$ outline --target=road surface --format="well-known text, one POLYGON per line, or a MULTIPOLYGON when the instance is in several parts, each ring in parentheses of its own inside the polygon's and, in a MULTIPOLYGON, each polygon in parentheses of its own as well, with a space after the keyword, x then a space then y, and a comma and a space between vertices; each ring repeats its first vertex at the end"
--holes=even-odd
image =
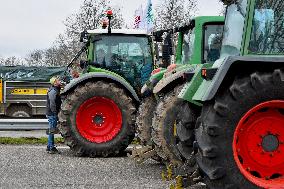
POLYGON ((103 158, 81 158, 73 156, 68 148, 64 146, 60 147, 61 154, 47 154, 45 150, 45 146, 39 146, 23 145, 19 146, 15 145, 0 145, 0 176, 1 174, 0 185, 1 188, 93 188, 91 189, 117 188, 121 189, 150 188, 156 189, 163 188, 169 188, 169 184, 161 180, 161 171, 164 167, 160 164, 154 161, 150 160, 141 165, 137 165, 133 160, 127 157, 103 158))

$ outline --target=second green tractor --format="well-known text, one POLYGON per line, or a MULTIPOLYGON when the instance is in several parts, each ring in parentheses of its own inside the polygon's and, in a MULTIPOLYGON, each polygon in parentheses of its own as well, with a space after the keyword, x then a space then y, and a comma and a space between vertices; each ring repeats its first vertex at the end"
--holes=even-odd
POLYGON ((224 17, 218 16, 202 16, 192 19, 189 24, 178 29, 178 41, 175 56, 175 64, 171 64, 167 69, 159 68, 153 71, 154 73, 142 88, 141 92, 144 96, 143 102, 140 106, 136 121, 138 136, 145 150, 141 150, 137 153, 135 148, 133 154, 138 154, 139 158, 149 157, 147 154, 151 151, 150 156, 154 159, 162 161, 166 164, 182 165, 186 160, 190 159, 192 151, 192 144, 194 140, 193 131, 197 116, 196 114, 200 111, 200 104, 196 103, 192 106, 189 106, 178 99, 176 95, 180 92, 185 82, 192 78, 185 78, 187 72, 195 72, 201 69, 203 63, 212 63, 219 58, 224 21, 224 17), (179 133, 184 133, 184 135, 176 135, 179 133), (187 131, 192 131, 189 135, 187 131))

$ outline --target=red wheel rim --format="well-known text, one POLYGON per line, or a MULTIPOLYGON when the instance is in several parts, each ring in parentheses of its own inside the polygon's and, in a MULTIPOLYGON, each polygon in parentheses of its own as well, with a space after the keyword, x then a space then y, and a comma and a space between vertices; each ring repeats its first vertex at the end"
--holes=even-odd
POLYGON ((120 132, 122 125, 122 114, 119 108, 113 100, 103 97, 93 97, 93 98, 86 100, 79 108, 77 112, 76 118, 76 122, 77 128, 80 134, 86 139, 92 142, 97 143, 101 143, 110 141, 120 132))
POLYGON ((274 100, 259 104, 248 111, 242 118, 238 124, 234 134, 233 147, 234 158, 237 165, 243 175, 250 181, 258 186, 265 188, 284 188, 284 101, 280 100, 274 100))

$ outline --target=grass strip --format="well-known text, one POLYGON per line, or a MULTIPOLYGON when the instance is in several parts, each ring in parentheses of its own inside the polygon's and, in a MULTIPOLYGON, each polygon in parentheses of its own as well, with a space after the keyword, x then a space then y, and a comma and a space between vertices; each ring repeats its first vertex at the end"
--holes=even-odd
MULTIPOLYGON (((6 137, 0 137, 0 144, 9 144, 14 145, 31 144, 47 144, 47 137, 36 138, 34 137, 22 137, 18 138, 6 137)), ((64 143, 64 139, 62 138, 55 138, 55 142, 56 144, 60 143, 64 143)))
MULTIPOLYGON (((22 137, 18 138, 6 137, 0 137, 0 144, 9 144, 14 145, 31 144, 47 144, 47 137, 42 137, 38 138, 32 137, 22 137)), ((55 138, 55 143, 58 144, 62 144, 64 143, 64 139, 61 137, 57 138, 55 138)), ((139 142, 137 138, 134 138, 133 142, 132 140, 132 144, 139 144, 139 142)))

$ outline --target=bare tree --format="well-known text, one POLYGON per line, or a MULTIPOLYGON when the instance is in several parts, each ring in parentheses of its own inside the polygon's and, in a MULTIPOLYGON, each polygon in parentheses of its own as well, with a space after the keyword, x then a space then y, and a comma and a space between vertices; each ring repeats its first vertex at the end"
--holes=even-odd
POLYGON ((172 28, 180 25, 184 23, 188 23, 190 20, 195 14, 197 10, 197 4, 196 0, 161 0, 161 1, 156 10, 156 14, 155 25, 157 30, 162 29, 172 28))
MULTIPOLYGON (((78 52, 82 45, 79 41, 80 33, 85 30, 100 28, 103 20, 106 16, 105 13, 108 8, 110 8, 108 1, 102 0, 84 0, 84 1, 77 12, 66 18, 64 22, 66 29, 63 34, 59 34, 51 47, 43 50, 35 50, 28 55, 25 60, 26 60, 28 65, 47 66, 63 66, 67 65, 74 55, 78 52)), ((114 14, 112 20, 112 28, 122 28, 125 24, 119 7, 112 7, 113 12, 114 14)))
POLYGON ((28 65, 31 66, 43 66, 45 65, 44 60, 44 50, 37 49, 29 53, 25 59, 28 65))
MULTIPOLYGON (((111 22, 112 24, 112 28, 116 28, 118 29, 122 28, 125 24, 124 20, 122 16, 120 7, 110 7, 110 2, 103 0, 85 0, 81 6, 78 12, 68 17, 64 22, 66 29, 65 33, 59 35, 54 43, 53 52, 55 53, 52 58, 51 53, 48 53, 49 57, 47 61, 52 65, 66 65, 68 61, 72 59, 72 58, 81 47, 81 42, 80 44, 79 39, 80 33, 84 30, 88 30, 92 29, 101 28, 101 26, 103 19, 106 19, 106 10, 110 8, 113 10, 113 17, 111 22)), ((51 49, 48 50, 51 51, 51 49)))
POLYGON ((64 45, 58 46, 54 45, 51 47, 43 50, 39 50, 37 49, 28 54, 26 58, 25 59, 27 65, 30 66, 63 66, 67 64, 68 62, 72 57, 73 56, 72 51, 67 45, 62 46, 64 45))
POLYGON ((4 58, 2 57, 0 57, 0 66, 3 66, 4 64, 4 58))
POLYGON ((25 65, 25 61, 23 59, 15 57, 16 56, 11 56, 9 57, 5 57, 7 58, 1 57, 0 58, 0 66, 14 66, 21 65, 25 65))

